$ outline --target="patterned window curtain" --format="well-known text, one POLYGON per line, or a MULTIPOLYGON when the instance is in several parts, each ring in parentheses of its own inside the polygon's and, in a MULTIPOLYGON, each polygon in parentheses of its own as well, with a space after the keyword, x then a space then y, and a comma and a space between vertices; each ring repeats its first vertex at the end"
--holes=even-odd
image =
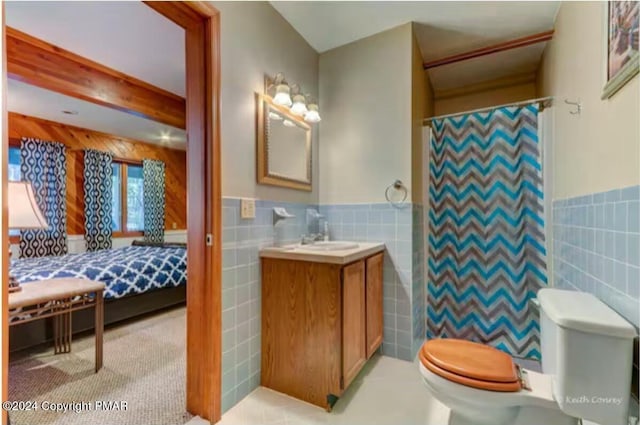
POLYGON ((162 161, 154 160, 143 160, 143 167, 144 217, 144 240, 150 242, 164 242, 165 208, 165 165, 162 161))
POLYGON ((32 138, 22 138, 20 151, 21 157, 21 169, 22 179, 31 183, 37 202, 49 225, 48 229, 38 230, 23 230, 20 235, 20 251, 23 258, 50 256, 59 256, 67 253, 66 175, 66 148, 62 143, 44 141, 32 138))
POLYGON ((109 153, 92 150, 84 150, 84 183, 85 239, 87 251, 94 251, 108 249, 112 247, 112 167, 113 156, 109 153))
POLYGON ((433 121, 430 159, 429 266, 427 338, 448 337, 464 339, 487 343, 518 357, 540 358, 539 337, 539 323, 528 302, 547 281, 543 197, 543 186, 537 128, 538 108, 536 104, 523 107, 508 107, 433 121))

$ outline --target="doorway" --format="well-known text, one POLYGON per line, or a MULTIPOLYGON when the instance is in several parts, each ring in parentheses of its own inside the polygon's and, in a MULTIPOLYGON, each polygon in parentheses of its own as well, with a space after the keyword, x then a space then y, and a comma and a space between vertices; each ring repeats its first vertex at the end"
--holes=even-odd
MULTIPOLYGON (((221 209, 219 103, 220 79, 219 12, 207 2, 144 2, 151 8, 185 29, 186 39, 186 80, 187 180, 187 240, 189 248, 187 299, 187 320, 186 411, 217 423, 221 414, 220 396, 221 374, 221 309, 220 290, 221 272, 221 209)), ((2 295, 3 401, 9 399, 8 388, 8 287, 3 285, 2 295)), ((8 247, 7 196, 8 181, 7 171, 2 169, 2 243, 8 247)), ((3 62, 3 87, 7 88, 5 29, 3 18, 2 47, 5 53, 3 62)), ((8 138, 6 124, 3 128, 2 157, 4 164, 8 155, 8 138)), ((8 258, 6 248, 2 260, 3 282, 8 280, 8 258)), ((3 101, 3 123, 7 123, 6 105, 3 101)), ((6 423, 6 415, 3 411, 3 423, 6 423)))

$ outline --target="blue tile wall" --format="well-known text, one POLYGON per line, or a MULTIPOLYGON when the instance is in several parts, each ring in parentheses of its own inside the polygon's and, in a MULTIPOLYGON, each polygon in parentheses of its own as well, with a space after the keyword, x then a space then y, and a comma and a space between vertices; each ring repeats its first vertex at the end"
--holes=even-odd
POLYGON ((424 342, 426 335, 427 304, 426 281, 426 260, 425 243, 426 239, 425 232, 425 218, 423 205, 417 204, 413 204, 413 211, 412 240, 412 305, 412 359, 414 358, 424 342))
POLYGON ((561 288, 578 290, 593 293, 635 325, 640 326, 639 308, 640 296, 640 186, 631 187, 577 197, 553 202, 553 265, 554 285, 561 288))
POLYGON ((260 385, 260 337, 261 331, 259 250, 263 247, 289 243, 298 241, 301 234, 310 232, 306 224, 306 209, 318 207, 311 205, 256 200, 256 215, 254 219, 245 220, 240 218, 240 200, 233 198, 223 198, 223 234, 222 323, 223 330, 222 343, 222 410, 227 410, 260 385), (281 221, 274 228, 272 208, 276 206, 284 207, 296 218, 281 221))
POLYGON ((413 360, 414 337, 412 313, 413 264, 414 254, 412 246, 413 238, 413 204, 407 204, 402 208, 396 208, 387 203, 376 203, 372 204, 356 204, 320 205, 320 212, 329 223, 330 239, 341 240, 383 242, 386 247, 384 267, 383 292, 384 337, 382 348, 382 354, 406 360, 413 360))
POLYGON ((257 200, 255 219, 246 220, 240 219, 240 198, 223 198, 223 236, 222 323, 223 328, 222 355, 222 407, 224 412, 241 400, 260 384, 260 337, 261 331, 259 250, 266 246, 300 242, 301 234, 316 233, 325 219, 329 223, 330 240, 372 241, 386 243, 383 290, 384 337, 382 354, 406 360, 412 360, 423 341, 425 333, 426 305, 424 263, 425 259, 423 230, 424 214, 422 206, 409 204, 399 210, 387 204, 313 205, 257 200), (272 209, 277 206, 286 208, 296 218, 279 222, 274 228, 272 220, 272 209), (317 209, 325 218, 307 223, 306 212, 310 208, 317 209))

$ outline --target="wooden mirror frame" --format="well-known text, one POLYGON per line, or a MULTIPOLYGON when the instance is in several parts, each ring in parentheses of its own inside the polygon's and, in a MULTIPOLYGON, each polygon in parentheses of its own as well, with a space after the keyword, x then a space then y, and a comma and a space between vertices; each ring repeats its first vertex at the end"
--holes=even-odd
POLYGON ((286 108, 274 103, 270 96, 264 95, 256 93, 257 111, 257 120, 256 124, 257 136, 257 182, 261 184, 283 187, 291 189, 307 191, 312 191, 312 128, 300 117, 292 113, 286 108), (270 172, 269 168, 268 141, 267 135, 268 123, 268 115, 267 106, 276 110, 286 118, 292 121, 298 126, 306 131, 306 147, 307 181, 290 178, 270 172))

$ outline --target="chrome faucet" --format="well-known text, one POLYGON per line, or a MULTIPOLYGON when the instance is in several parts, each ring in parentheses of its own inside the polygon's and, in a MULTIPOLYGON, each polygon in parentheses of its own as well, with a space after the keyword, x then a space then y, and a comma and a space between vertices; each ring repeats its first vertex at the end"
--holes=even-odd
POLYGON ((301 245, 307 245, 312 244, 315 242, 320 241, 322 240, 324 236, 321 232, 316 234, 312 233, 307 235, 303 234, 301 237, 301 245))

